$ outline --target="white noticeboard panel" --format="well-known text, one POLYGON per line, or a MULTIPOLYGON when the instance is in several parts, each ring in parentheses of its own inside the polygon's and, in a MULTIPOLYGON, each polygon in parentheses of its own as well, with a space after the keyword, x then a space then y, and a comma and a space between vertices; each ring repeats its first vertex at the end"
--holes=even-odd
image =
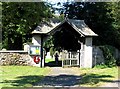
POLYGON ((29 54, 32 55, 40 55, 40 46, 30 46, 29 54))

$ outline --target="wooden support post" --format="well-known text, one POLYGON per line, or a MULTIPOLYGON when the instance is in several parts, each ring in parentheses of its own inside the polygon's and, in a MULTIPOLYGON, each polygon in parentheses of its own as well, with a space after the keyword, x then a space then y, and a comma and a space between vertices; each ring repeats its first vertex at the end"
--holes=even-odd
POLYGON ((80 66, 80 55, 81 57, 80 49, 79 51, 79 68, 80 66))
POLYGON ((71 65, 71 61, 72 55, 70 51, 70 59, 69 57, 70 63, 70 67, 71 65))
POLYGON ((41 55, 41 63, 40 67, 43 67, 43 61, 44 63, 43 56, 43 35, 41 35, 41 51, 40 49, 41 53, 40 51, 41 55))

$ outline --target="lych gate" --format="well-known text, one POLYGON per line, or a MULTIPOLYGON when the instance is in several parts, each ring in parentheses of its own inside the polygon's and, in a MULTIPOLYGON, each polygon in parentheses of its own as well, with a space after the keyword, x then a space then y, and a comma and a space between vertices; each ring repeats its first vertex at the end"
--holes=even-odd
MULTIPOLYGON (((40 57, 41 61, 39 65, 41 65, 41 67, 44 67, 45 61, 43 50, 43 43, 46 39, 47 37, 53 35, 57 35, 54 37, 59 38, 58 36, 60 36, 61 41, 60 43, 58 38, 58 44, 64 44, 65 48, 69 49, 69 51, 70 51, 71 48, 72 50, 77 51, 75 52, 77 53, 73 52, 68 52, 66 57, 62 57, 66 60, 63 61, 63 65, 68 65, 65 63, 69 63, 71 65, 77 64, 79 66, 83 68, 92 68, 93 64, 92 66, 92 38, 93 36, 97 36, 97 34, 96 34, 85 24, 83 20, 75 20, 71 19, 67 19, 61 22, 53 20, 50 20, 50 22, 46 22, 38 26, 37 27, 32 33, 33 34, 32 41, 33 45, 37 45, 41 47, 40 57), (67 35, 64 35, 65 34, 67 35), (69 60, 70 59, 72 60, 69 60)), ((64 56, 65 52, 64 54, 61 55, 64 56)))

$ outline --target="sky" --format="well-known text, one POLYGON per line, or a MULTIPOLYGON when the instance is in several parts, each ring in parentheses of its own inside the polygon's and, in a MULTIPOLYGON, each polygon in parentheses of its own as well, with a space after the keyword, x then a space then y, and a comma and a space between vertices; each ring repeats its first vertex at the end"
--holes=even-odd
POLYGON ((52 4, 60 2, 63 3, 68 1, 70 0, 44 0, 49 2, 53 3, 52 4))
MULTIPOLYGON (((62 5, 62 3, 68 2, 72 0, 43 0, 45 1, 52 4, 56 4, 52 6, 55 8, 63 8, 62 5), (59 2, 61 3, 61 6, 57 6, 58 1, 59 2)), ((59 15, 59 12, 57 11, 54 12, 56 13, 54 14, 59 15)))

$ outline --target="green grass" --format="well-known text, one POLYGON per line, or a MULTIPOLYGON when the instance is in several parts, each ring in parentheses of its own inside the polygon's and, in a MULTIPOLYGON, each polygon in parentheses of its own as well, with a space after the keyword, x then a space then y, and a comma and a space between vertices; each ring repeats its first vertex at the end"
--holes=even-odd
MULTIPOLYGON (((31 87, 42 79, 46 75, 49 73, 50 73, 50 68, 43 68, 27 66, 1 66, 0 69, 0 79, 2 78, 2 80, 0 80, 0 85, 2 87, 31 87)), ((106 83, 108 83, 115 79, 118 79, 118 69, 117 67, 107 68, 100 67, 96 67, 91 69, 80 68, 80 71, 77 72, 80 72, 80 76, 82 76, 82 78, 80 82, 80 86, 87 87, 96 87, 106 83)))
POLYGON ((39 82, 42 78, 44 78, 45 75, 49 73, 47 72, 51 69, 47 68, 32 67, 30 66, 1 66, 0 71, 0 78, 2 78, 0 82, 0 87, 32 87, 35 83, 39 82))
POLYGON ((45 63, 48 63, 56 60, 53 59, 45 59, 45 63))
POLYGON ((94 67, 96 68, 88 69, 80 69, 80 71, 82 78, 80 82, 80 85, 84 87, 84 86, 87 87, 95 87, 100 86, 106 83, 109 83, 113 80, 118 79, 118 68, 117 67, 107 68, 100 68, 94 67))

